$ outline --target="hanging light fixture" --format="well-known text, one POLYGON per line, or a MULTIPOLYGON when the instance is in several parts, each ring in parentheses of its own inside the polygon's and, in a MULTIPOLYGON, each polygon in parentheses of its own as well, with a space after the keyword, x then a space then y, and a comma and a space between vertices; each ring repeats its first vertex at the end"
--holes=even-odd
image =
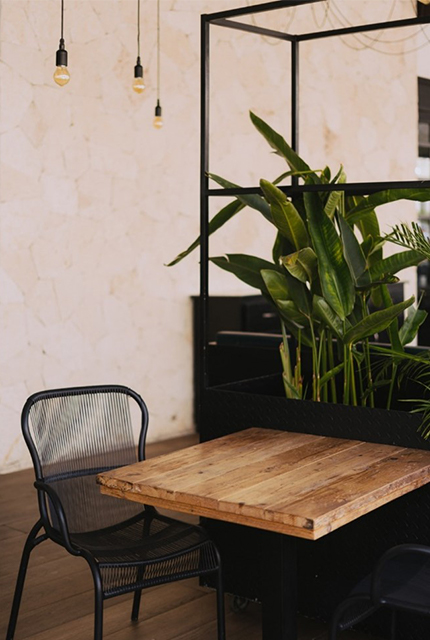
POLYGON ((139 94, 143 93, 145 86, 143 76, 143 68, 141 64, 140 51, 140 0, 137 0, 137 57, 136 64, 134 68, 134 78, 132 87, 135 92, 139 94))
POLYGON ((56 53, 56 67, 55 71, 53 75, 54 80, 59 86, 63 86, 69 82, 70 78, 70 74, 67 67, 68 61, 68 53, 65 48, 64 33, 64 0, 61 0, 61 35, 59 43, 59 48, 56 53))
POLYGON ((160 0, 157 0, 157 103, 155 109, 155 116, 153 122, 153 126, 157 129, 163 128, 162 109, 160 102, 160 0))

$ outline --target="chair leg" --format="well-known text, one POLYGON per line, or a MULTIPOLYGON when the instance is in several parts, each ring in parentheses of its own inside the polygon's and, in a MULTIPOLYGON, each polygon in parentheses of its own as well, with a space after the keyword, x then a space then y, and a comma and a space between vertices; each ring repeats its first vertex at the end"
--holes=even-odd
POLYGON ((41 542, 47 539, 46 533, 38 538, 36 537, 42 527, 43 526, 41 520, 39 520, 30 531, 23 549, 14 595, 7 632, 6 640, 12 640, 14 636, 18 617, 24 584, 31 551, 41 542))
POLYGON ((140 606, 142 589, 139 590, 134 592, 133 604, 132 609, 131 620, 133 621, 137 621, 139 616, 139 612, 140 606))
POLYGON ((217 620, 218 640, 225 640, 226 635, 225 632, 225 615, 224 594, 221 567, 219 567, 217 574, 217 587, 216 591, 217 595, 217 620))
POLYGON ((94 640, 102 640, 103 632, 103 594, 102 583, 99 569, 92 561, 86 558, 89 563, 93 577, 94 583, 94 594, 95 598, 94 615, 94 640))

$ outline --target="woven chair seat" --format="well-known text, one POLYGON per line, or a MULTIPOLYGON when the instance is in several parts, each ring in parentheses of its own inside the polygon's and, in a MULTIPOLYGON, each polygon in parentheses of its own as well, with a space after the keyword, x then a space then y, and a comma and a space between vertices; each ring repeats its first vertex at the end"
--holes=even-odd
POLYGON ((105 529, 75 534, 71 534, 71 540, 78 548, 90 552, 99 564, 105 598, 166 582, 200 575, 217 569, 218 563, 215 547, 201 528, 162 516, 156 512, 143 513, 131 520, 105 529))

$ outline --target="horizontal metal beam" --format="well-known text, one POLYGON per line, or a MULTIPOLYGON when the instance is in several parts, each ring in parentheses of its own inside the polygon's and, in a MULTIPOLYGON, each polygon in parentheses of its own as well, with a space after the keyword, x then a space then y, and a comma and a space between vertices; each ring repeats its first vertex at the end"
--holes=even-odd
POLYGON ((276 0, 278 1, 268 2, 261 4, 254 5, 228 10, 221 12, 206 14, 201 17, 210 22, 215 20, 253 14, 285 8, 295 7, 299 5, 321 2, 324 0, 276 0))
POLYGON ((407 19, 376 23, 364 25, 360 25, 329 30, 296 35, 296 38, 299 42, 313 40, 330 37, 380 30, 384 30, 426 24, 430 23, 430 16, 423 16, 407 19))
POLYGON ((255 25, 243 23, 231 20, 223 19, 211 20, 211 24, 247 32, 255 33, 261 35, 271 37, 282 40, 291 41, 295 41, 296 37, 289 34, 284 33, 276 31, 255 25))
MULTIPOLYGON (((422 181, 407 181, 397 182, 393 181, 381 182, 351 183, 321 184, 302 185, 292 186, 279 186, 277 187, 287 195, 297 195, 309 192, 326 192, 341 191, 348 195, 367 195, 373 193, 390 189, 396 190, 403 189, 411 189, 415 188, 430 189, 430 180, 422 181)), ((207 196, 232 196, 258 194, 261 195, 263 191, 258 187, 244 187, 246 188, 214 189, 208 189, 207 196)))

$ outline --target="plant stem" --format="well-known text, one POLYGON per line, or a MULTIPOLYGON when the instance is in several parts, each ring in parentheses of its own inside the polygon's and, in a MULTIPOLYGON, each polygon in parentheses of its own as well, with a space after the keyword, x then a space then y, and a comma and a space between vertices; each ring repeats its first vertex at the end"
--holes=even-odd
POLYGON ((352 350, 352 345, 350 345, 349 348, 350 371, 350 382, 351 386, 352 404, 357 407, 357 402, 356 385, 355 381, 354 360, 352 350))
MULTIPOLYGON (((322 360, 322 373, 324 376, 327 372, 327 336, 325 331, 323 330, 320 336, 320 344, 322 355, 321 354, 322 360)), ((322 390, 322 398, 324 402, 328 402, 328 386, 326 382, 322 390)))
POLYGON ((387 402, 387 409, 390 409, 391 407, 392 398, 397 371, 398 365, 395 363, 393 363, 392 368, 392 372, 390 385, 388 397, 387 402))
MULTIPOLYGON (((328 346, 328 356, 330 370, 334 368, 334 363, 333 340, 333 334, 329 331, 327 336, 328 346)), ((337 399, 336 382, 333 376, 330 382, 331 389, 331 393, 332 397, 331 400, 333 403, 337 403, 337 399)))
POLYGON ((349 367, 348 346, 344 345, 343 353, 344 367, 344 386, 343 403, 347 405, 349 404, 349 367))
POLYGON ((318 361, 319 359, 316 338, 313 323, 311 318, 309 318, 310 324, 310 328, 312 336, 312 352, 313 374, 313 401, 320 401, 319 376, 319 365, 318 361))
MULTIPOLYGON (((373 385, 372 372, 370 354, 369 340, 370 339, 366 338, 363 343, 363 350, 365 358, 368 388, 370 389, 373 385)), ((368 307, 366 303, 366 296, 364 293, 362 296, 362 302, 363 316, 369 315, 368 311, 368 307)), ((369 398, 370 406, 374 409, 374 392, 370 391, 369 398)))

